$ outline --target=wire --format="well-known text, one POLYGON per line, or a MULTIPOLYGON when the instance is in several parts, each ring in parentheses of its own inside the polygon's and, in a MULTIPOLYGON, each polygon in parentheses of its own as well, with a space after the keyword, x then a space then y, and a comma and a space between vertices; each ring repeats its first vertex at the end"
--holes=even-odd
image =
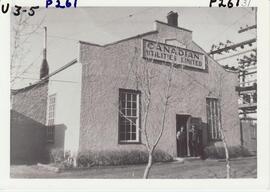
POLYGON ((233 57, 238 56, 242 54, 246 54, 245 53, 253 51, 255 49, 257 48, 252 49, 248 50, 238 53, 225 57, 217 59, 214 60, 218 61, 226 59, 233 57))
MULTIPOLYGON (((78 83, 80 82, 73 81, 61 80, 53 79, 48 80, 51 81, 59 82, 70 83, 78 83)), ((19 76, 16 78, 23 79, 37 80, 41 80, 40 79, 27 77, 19 77, 19 76)))
POLYGON ((249 14, 251 13, 247 12, 244 14, 234 22, 226 28, 225 28, 221 34, 220 33, 210 40, 208 41, 214 42, 219 38, 225 34, 225 32, 226 32, 232 27, 236 24, 248 14, 249 14))

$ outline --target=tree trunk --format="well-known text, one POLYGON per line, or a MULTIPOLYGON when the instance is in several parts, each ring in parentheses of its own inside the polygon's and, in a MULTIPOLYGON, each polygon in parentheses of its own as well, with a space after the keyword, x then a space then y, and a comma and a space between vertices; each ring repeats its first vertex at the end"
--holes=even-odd
POLYGON ((143 178, 146 179, 148 178, 150 170, 152 166, 153 162, 153 151, 151 151, 149 152, 148 163, 145 169, 143 178))
MULTIPOLYGON (((231 169, 230 171, 230 166, 229 153, 227 144, 223 128, 222 129, 221 117, 222 119, 221 113, 221 109, 220 104, 219 102, 218 113, 220 117, 219 124, 220 131, 219 131, 221 135, 222 141, 224 148, 225 152, 226 164, 226 178, 229 179, 231 174, 230 173, 231 169)), ((221 98, 221 94, 222 95, 220 92, 220 98, 221 98)), ((221 103, 221 99, 220 100, 221 103)))
POLYGON ((222 142, 225 150, 226 166, 226 178, 229 179, 231 174, 230 173, 231 169, 230 171, 230 166, 229 153, 226 141, 223 130, 221 128, 220 131, 222 139, 222 142))
POLYGON ((229 154, 226 142, 224 141, 223 140, 224 150, 225 148, 226 162, 226 171, 227 175, 226 173, 226 178, 229 179, 230 177, 230 167, 229 154))

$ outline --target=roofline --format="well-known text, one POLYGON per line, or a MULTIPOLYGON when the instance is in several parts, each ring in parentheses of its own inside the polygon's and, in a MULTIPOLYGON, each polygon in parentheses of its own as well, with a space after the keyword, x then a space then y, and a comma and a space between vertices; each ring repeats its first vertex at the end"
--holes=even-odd
POLYGON ((87 44, 89 45, 101 47, 105 47, 119 43, 125 41, 132 39, 141 37, 152 34, 158 33, 158 31, 157 30, 153 30, 151 31, 150 31, 143 33, 133 36, 129 37, 113 42, 102 45, 89 42, 83 41, 80 40, 79 43, 87 44))
POLYGON ((30 89, 34 87, 42 84, 47 82, 46 79, 42 79, 42 80, 37 81, 32 84, 31 84, 28 86, 18 89, 11 89, 11 94, 17 94, 18 92, 22 92, 30 89))
POLYGON ((170 24, 157 20, 155 20, 155 22, 160 23, 166 25, 170 27, 176 28, 182 30, 192 33, 193 31, 180 27, 176 26, 168 25, 170 24))
MULTIPOLYGON (((112 45, 125 41, 132 39, 141 37, 152 34, 158 33, 158 30, 155 29, 155 30, 150 31, 136 35, 122 39, 121 39, 117 41, 105 44, 102 45, 90 42, 79 40, 79 43, 91 45, 91 46, 104 47, 112 45)), ((155 21, 155 22, 163 24, 168 26, 171 27, 186 31, 192 33, 192 31, 184 28, 178 27, 173 26, 169 25, 166 23, 156 20, 155 21)))
MULTIPOLYGON (((152 34, 158 33, 158 30, 155 29, 155 30, 150 31, 136 35, 122 39, 121 39, 117 41, 105 44, 102 45, 90 42, 86 42, 86 41, 79 40, 79 43, 91 45, 91 46, 104 47, 112 45, 125 41, 132 39, 141 37, 152 34)), ((192 33, 193 31, 183 28, 169 25, 166 23, 156 20, 155 21, 155 22, 163 24, 168 26, 171 27, 186 31, 192 33)))
POLYGON ((48 82, 49 78, 53 76, 62 71, 78 62, 77 58, 75 59, 74 59, 65 65, 56 70, 50 74, 37 81, 30 85, 19 89, 11 89, 11 93, 14 94, 18 93, 18 92, 27 90, 31 88, 40 84, 48 82))
POLYGON ((158 31, 157 30, 153 30, 151 31, 150 31, 140 34, 133 36, 123 39, 110 43, 109 43, 103 46, 106 46, 104 47, 112 45, 125 41, 136 38, 138 38, 148 35, 158 33, 158 31))
POLYGON ((53 76, 58 73, 71 66, 78 62, 77 58, 75 59, 73 59, 73 60, 69 62, 65 65, 56 70, 47 76, 46 76, 42 79, 48 79, 48 78, 53 76))
POLYGON ((79 39, 79 43, 86 44, 93 46, 103 47, 103 45, 101 45, 93 43, 80 40, 79 39))
POLYGON ((238 75, 239 71, 240 70, 235 70, 225 69, 225 71, 233 73, 237 73, 238 75))
POLYGON ((221 67, 224 71, 232 73, 237 73, 238 75, 238 71, 235 71, 227 70, 221 65, 213 58, 208 54, 210 53, 208 53, 200 46, 195 42, 193 40, 192 43, 193 43, 200 48, 203 53, 209 57, 207 58, 209 58, 216 64, 221 67))

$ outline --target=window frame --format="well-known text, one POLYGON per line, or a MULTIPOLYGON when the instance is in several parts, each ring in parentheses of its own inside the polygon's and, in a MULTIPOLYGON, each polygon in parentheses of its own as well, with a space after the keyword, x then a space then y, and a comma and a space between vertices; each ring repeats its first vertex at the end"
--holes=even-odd
POLYGON ((141 144, 141 133, 140 129, 141 125, 141 91, 138 90, 128 89, 119 88, 118 101, 118 144, 141 144), (121 98, 121 93, 134 94, 136 94, 136 107, 137 111, 136 112, 138 116, 137 117, 136 131, 136 140, 122 140, 120 139, 121 119, 121 98))
POLYGON ((221 108, 220 101, 218 98, 214 97, 206 97, 206 111, 207 119, 208 135, 208 139, 212 141, 222 141, 221 128, 222 124, 221 113, 221 108), (213 107, 215 112, 211 111, 212 107, 213 107), (214 118, 217 118, 217 120, 214 120, 214 118), (215 123, 217 127, 213 127, 215 126, 215 123), (211 126, 208 124, 211 123, 211 126), (209 100, 209 104, 208 102, 209 100), (210 113, 212 114, 209 114, 210 113))
POLYGON ((56 114, 55 116, 56 102, 56 93, 52 94, 51 93, 48 97, 48 101, 47 116, 47 122, 46 135, 46 139, 47 143, 52 143, 52 145, 55 141, 55 118, 56 114), (52 97, 54 98, 54 102, 52 105, 51 102, 50 98, 52 97), (51 112, 51 106, 53 106, 53 110, 51 112), (50 122, 51 120, 52 122, 52 123, 50 122), (52 117, 51 115, 52 113, 52 117))

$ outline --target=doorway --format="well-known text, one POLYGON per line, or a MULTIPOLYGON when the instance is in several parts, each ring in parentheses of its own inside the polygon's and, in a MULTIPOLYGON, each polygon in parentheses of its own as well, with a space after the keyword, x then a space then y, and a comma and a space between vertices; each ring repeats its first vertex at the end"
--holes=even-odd
POLYGON ((190 153, 188 145, 189 141, 189 137, 188 132, 189 134, 190 118, 192 116, 188 115, 176 115, 176 132, 177 150, 177 156, 179 157, 183 157, 190 156, 190 153))

